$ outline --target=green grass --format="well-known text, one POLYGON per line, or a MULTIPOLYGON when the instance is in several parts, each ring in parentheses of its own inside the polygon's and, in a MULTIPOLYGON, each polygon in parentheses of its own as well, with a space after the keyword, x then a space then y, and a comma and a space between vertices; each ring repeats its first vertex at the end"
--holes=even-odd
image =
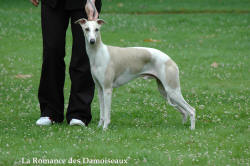
MULTIPOLYGON (((68 126, 66 122, 47 127, 39 127, 34 124, 40 114, 37 93, 39 83, 42 58, 42 47, 40 17, 40 9, 32 7, 28 1, 13 1, 1 0, 0 5, 0 165, 21 165, 21 159, 29 160, 33 158, 58 159, 80 159, 84 158, 99 159, 128 159, 128 165, 242 165, 249 165, 250 161, 249 123, 250 65, 249 51, 250 45, 250 26, 249 1, 244 0, 198 1, 193 0, 185 1, 162 0, 132 1, 111 0, 103 1, 103 13, 100 17, 107 21, 102 30, 102 40, 107 44, 121 46, 144 46, 157 48, 165 52, 176 61, 180 69, 181 86, 184 97, 197 111, 196 131, 189 131, 190 123, 182 126, 180 114, 165 102, 158 92, 155 81, 138 79, 124 86, 114 90, 112 108, 111 124, 109 130, 104 132, 97 127, 99 116, 98 100, 95 96, 92 106, 93 119, 88 128, 72 127, 68 126), (26 79, 16 78, 16 74, 27 74, 32 76, 26 79), (186 11, 181 14, 164 14, 165 11, 186 11), (160 42, 147 42, 143 40, 152 38, 160 42), (236 12, 228 13, 224 11, 249 11, 244 13, 236 12), (210 67, 214 62, 218 64, 218 68, 210 67), (197 10, 210 12, 195 14, 197 10), (132 15, 133 12, 142 12, 138 15, 132 15), (149 13, 153 11, 159 14, 149 13)), ((69 30, 67 36, 67 55, 65 60, 68 65, 70 60, 72 36, 69 30)), ((68 103, 70 81, 67 73, 65 88, 65 102, 68 103)))
POLYGON ((133 0, 107 0, 104 4, 104 9, 102 9, 106 12, 117 13, 127 13, 129 12, 134 13, 138 13, 157 12, 155 13, 164 12, 199 12, 240 12, 249 11, 250 0, 246 0, 195 0, 159 0, 136 0, 136 2, 133 0))

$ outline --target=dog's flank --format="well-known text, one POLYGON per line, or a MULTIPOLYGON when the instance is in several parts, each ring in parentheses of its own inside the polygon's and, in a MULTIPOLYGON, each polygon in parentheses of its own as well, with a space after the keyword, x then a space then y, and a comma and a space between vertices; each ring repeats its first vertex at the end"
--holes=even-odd
POLYGON ((90 63, 92 76, 98 90, 98 93, 100 105, 100 117, 99 126, 103 126, 103 129, 107 129, 110 122, 111 101, 113 88, 118 87, 137 77, 148 75, 153 77, 157 80, 158 88, 163 97, 168 100, 169 104, 177 109, 183 116, 183 124, 187 121, 188 114, 190 117, 191 125, 191 129, 195 129, 195 109, 188 104, 184 99, 181 93, 179 77, 179 70, 176 64, 169 56, 157 49, 142 47, 132 47, 124 48, 104 45, 101 39, 100 29, 104 21, 99 19, 96 21, 88 21, 85 19, 81 19, 75 22, 80 24, 83 30, 85 36, 86 48, 90 63))
POLYGON ((109 46, 107 46, 110 59, 109 63, 107 67, 105 75, 106 79, 105 78, 104 86, 109 87, 107 86, 113 84, 113 87, 118 87, 123 84, 136 77, 140 74, 142 74, 139 72, 143 71, 144 66, 148 64, 152 59, 151 54, 146 50, 141 49, 137 48, 124 48, 109 46), (132 77, 129 79, 125 77, 127 77, 132 77), (130 63, 132 62, 138 62, 136 63, 130 63))

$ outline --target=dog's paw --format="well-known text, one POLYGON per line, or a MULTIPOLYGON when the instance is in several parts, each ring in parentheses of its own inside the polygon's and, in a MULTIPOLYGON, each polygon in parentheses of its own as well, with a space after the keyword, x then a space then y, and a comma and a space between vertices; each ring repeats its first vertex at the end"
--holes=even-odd
POLYGON ((187 116, 183 117, 182 121, 183 125, 186 124, 188 119, 187 120, 187 116))
POLYGON ((108 128, 108 124, 104 122, 103 129, 105 132, 108 128))
POLYGON ((103 131, 107 131, 108 129, 108 127, 103 127, 103 131))
POLYGON ((195 126, 190 126, 190 130, 195 130, 195 126))
POLYGON ((103 126, 103 120, 100 120, 98 124, 98 126, 99 128, 103 126))

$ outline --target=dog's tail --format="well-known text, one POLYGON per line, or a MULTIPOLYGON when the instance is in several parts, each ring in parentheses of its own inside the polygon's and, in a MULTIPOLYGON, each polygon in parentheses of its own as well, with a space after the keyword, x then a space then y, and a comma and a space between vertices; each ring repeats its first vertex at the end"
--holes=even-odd
POLYGON ((157 81, 158 89, 161 94, 168 102, 171 106, 175 107, 178 106, 174 104, 171 100, 169 94, 167 94, 165 89, 160 80, 158 78, 157 81))
POLYGON ((167 99, 169 104, 174 107, 178 106, 175 104, 174 105, 169 96, 170 95, 167 95, 167 99))

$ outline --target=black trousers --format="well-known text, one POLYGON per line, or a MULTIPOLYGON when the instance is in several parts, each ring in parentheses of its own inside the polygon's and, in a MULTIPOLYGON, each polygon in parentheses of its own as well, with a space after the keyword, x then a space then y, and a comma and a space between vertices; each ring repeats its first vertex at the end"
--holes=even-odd
POLYGON ((50 6, 42 4, 41 14, 43 45, 43 60, 41 76, 38 97, 40 105, 41 117, 47 116, 51 117, 54 122, 62 122, 64 119, 64 93, 65 71, 65 64, 64 60, 65 54, 65 45, 66 31, 70 22, 73 38, 72 55, 69 70, 71 82, 71 89, 69 103, 66 116, 68 124, 72 118, 80 119, 87 125, 91 120, 91 107, 90 107, 94 94, 94 83, 90 71, 90 66, 87 54, 85 48, 85 41, 83 32, 80 25, 73 23, 80 18, 87 18, 86 13, 82 10, 66 10, 63 4, 59 4, 57 8, 51 8, 50 6))

